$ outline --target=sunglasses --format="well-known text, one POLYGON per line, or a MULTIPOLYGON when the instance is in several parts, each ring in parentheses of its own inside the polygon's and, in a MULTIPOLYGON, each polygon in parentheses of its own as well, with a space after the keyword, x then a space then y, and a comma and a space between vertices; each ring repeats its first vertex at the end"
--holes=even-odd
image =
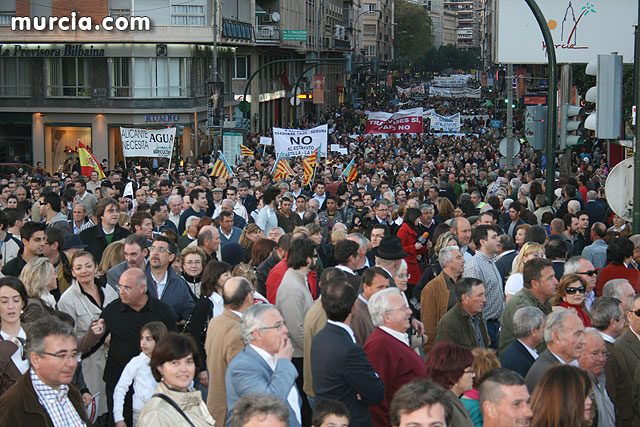
POLYGON ((593 276, 597 274, 597 270, 588 270, 590 271, 580 272, 576 273, 578 274, 582 274, 590 276, 593 276))
POLYGON ((579 293, 584 294, 586 293, 586 291, 585 287, 581 286, 579 287, 570 287, 566 288, 566 291, 565 291, 567 295, 573 295, 579 292, 579 293))
POLYGON ((640 317, 640 310, 634 310, 636 311, 631 311, 631 314, 632 312, 635 316, 640 317))

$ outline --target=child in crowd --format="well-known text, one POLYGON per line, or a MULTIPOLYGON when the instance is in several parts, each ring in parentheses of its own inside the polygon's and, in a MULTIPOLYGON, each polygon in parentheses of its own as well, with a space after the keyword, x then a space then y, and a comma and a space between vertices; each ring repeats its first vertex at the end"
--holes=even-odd
POLYGON ((349 412, 345 405, 338 401, 334 400, 320 400, 313 406, 312 427, 348 427, 350 422, 349 412))

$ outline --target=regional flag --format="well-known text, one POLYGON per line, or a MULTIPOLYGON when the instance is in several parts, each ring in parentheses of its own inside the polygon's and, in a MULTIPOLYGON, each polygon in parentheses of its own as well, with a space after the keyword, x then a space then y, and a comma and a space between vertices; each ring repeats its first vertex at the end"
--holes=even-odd
POLYGON ((253 158, 255 158, 253 151, 244 145, 240 143, 240 147, 242 156, 253 158))
POLYGON ((219 151, 219 156, 214 165, 210 176, 217 177, 221 177, 227 179, 233 174, 232 170, 223 153, 219 151))
POLYGON ((97 171, 99 180, 106 178, 106 176, 103 171, 100 165, 93 155, 82 142, 78 138, 78 151, 80 162, 82 175, 85 176, 90 177, 92 171, 97 171))
POLYGON ((343 175, 346 176, 346 181, 348 182, 352 182, 357 176, 357 171, 355 167, 355 158, 353 158, 344 170, 343 175))
POLYGON ((318 148, 316 148, 310 156, 304 158, 303 163, 304 173, 303 186, 308 185, 313 177, 315 168, 317 164, 318 156, 318 148))
POLYGON ((294 172, 288 163, 285 157, 279 156, 276 161, 276 162, 272 171, 273 177, 275 179, 287 178, 289 176, 293 176, 294 172))

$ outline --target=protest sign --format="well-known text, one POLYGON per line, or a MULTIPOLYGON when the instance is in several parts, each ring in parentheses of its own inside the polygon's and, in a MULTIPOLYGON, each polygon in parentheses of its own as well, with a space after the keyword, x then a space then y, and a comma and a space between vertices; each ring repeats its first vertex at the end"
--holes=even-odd
POLYGON ((124 157, 148 157, 171 158, 172 156, 175 139, 176 127, 154 130, 134 128, 120 127, 121 137, 124 157))
POLYGON ((406 110, 400 110, 396 113, 374 112, 367 112, 366 134, 402 133, 423 133, 423 107, 406 110))
POLYGON ((311 129, 295 129, 273 128, 273 137, 275 148, 276 156, 295 157, 302 156, 306 157, 312 154, 315 149, 318 148, 319 156, 323 157, 327 157, 328 125, 324 124, 311 129))

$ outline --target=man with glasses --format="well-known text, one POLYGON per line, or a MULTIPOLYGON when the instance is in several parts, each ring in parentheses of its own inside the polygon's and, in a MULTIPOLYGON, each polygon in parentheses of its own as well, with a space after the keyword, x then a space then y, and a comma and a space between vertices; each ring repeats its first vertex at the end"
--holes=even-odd
POLYGON ((33 426, 56 425, 72 426, 90 425, 80 392, 75 386, 71 384, 80 358, 76 337, 73 328, 54 317, 47 316, 34 322, 27 338, 27 356, 31 367, 0 399, 0 426, 33 426))
POLYGON ((616 409, 616 426, 629 426, 638 425, 638 421, 634 414, 632 402, 633 393, 632 388, 632 377, 621 353, 615 346, 616 339, 621 335, 625 327, 626 319, 624 307, 620 300, 610 297, 604 296, 597 299, 592 306, 590 313, 592 325, 597 329, 604 340, 605 348, 610 355, 605 366, 605 372, 607 379, 606 389, 616 409))
POLYGON ((242 337, 246 347, 232 359, 228 367, 225 376, 227 411, 227 419, 231 418, 235 404, 242 396, 252 393, 262 393, 276 396, 286 402, 289 410, 289 427, 298 427, 302 425, 301 400, 295 385, 298 374, 295 367, 291 361, 294 351, 292 344, 288 337, 288 330, 281 315, 274 305, 267 304, 256 304, 247 309, 242 315, 242 337))
POLYGON ((578 256, 570 258, 565 262, 564 271, 564 275, 571 274, 576 274, 582 277, 585 281, 587 283, 585 297, 585 304, 588 310, 589 310, 595 298, 595 290, 597 279, 597 271, 593 264, 588 259, 578 256))
POLYGON ((367 340, 363 348, 370 363, 385 385, 385 397, 381 404, 370 407, 374 426, 389 426, 389 406, 396 391, 402 386, 417 378, 426 378, 426 373, 423 359, 411 348, 407 331, 410 326, 410 317, 412 312, 398 288, 387 288, 373 295, 369 301, 369 309, 375 330, 367 340))
MULTIPOLYGON (((140 332, 145 324, 157 321, 162 322, 171 331, 177 331, 175 319, 171 309, 165 304, 150 294, 147 289, 147 277, 141 269, 135 267, 127 269, 119 278, 118 285, 119 297, 104 308, 99 320, 93 322, 87 333, 80 341, 78 347, 82 352, 86 352, 98 345, 102 345, 108 336, 110 336, 110 344, 103 378, 106 384, 107 404, 110 413, 113 413, 113 393, 116 385, 125 366, 131 359, 139 354, 140 332)), ((127 425, 132 425, 131 417, 132 413, 131 396, 125 399, 124 415, 127 425)), ((112 419, 109 425, 113 425, 112 419)))

